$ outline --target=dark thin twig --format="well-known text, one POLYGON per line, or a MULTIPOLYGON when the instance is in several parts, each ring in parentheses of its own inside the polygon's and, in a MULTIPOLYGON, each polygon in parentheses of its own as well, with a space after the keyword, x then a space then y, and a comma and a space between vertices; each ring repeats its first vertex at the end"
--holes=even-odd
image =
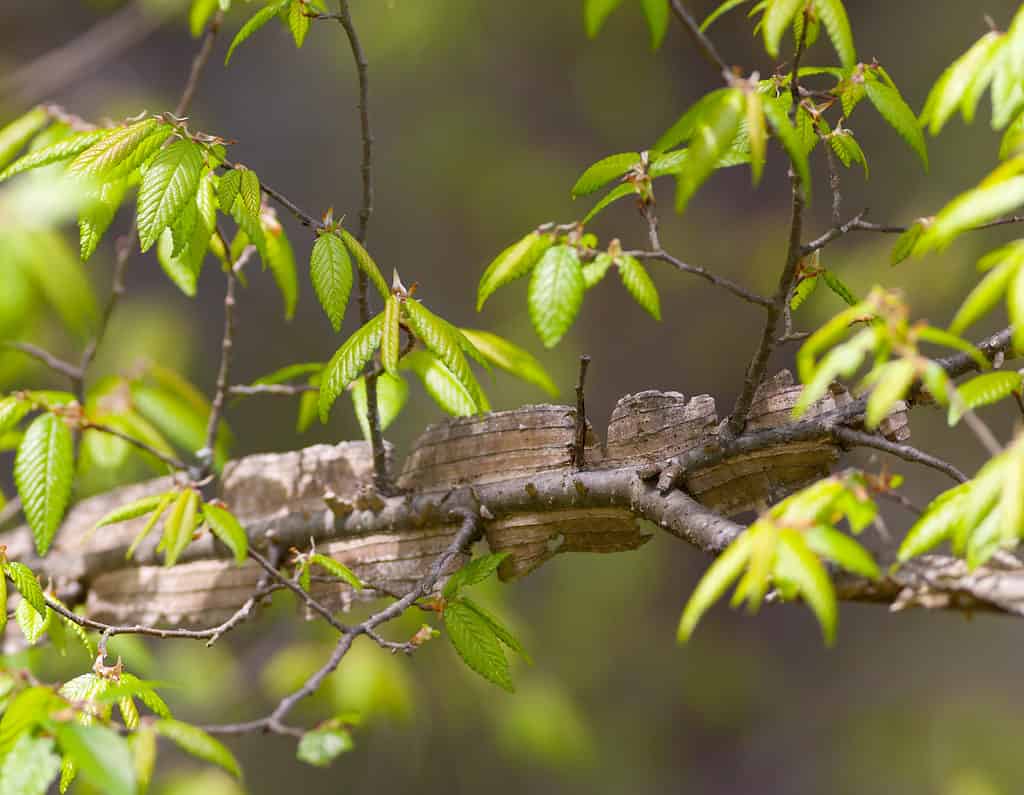
POLYGON ((952 464, 922 451, 910 445, 892 442, 879 435, 869 433, 842 426, 837 426, 832 429, 833 436, 839 441, 852 446, 870 447, 890 454, 909 462, 919 464, 930 467, 945 474, 958 483, 966 482, 968 478, 965 474, 952 464))
POLYGON ((81 378, 81 370, 74 365, 50 353, 42 348, 31 343, 23 342, 6 342, 1 344, 5 347, 21 352, 43 363, 51 370, 70 379, 74 383, 81 378))
MULTIPOLYGON (((884 234, 902 234, 908 230, 908 226, 877 224, 863 220, 868 210, 864 210, 845 223, 834 226, 819 237, 803 246, 802 251, 805 255, 822 248, 834 240, 853 231, 873 232, 884 234)), ((966 231, 979 231, 1002 226, 1024 222, 1024 215, 1010 215, 973 227, 966 231)))
POLYGON ((624 252, 639 259, 653 259, 665 262, 673 266, 680 271, 698 276, 748 302, 768 308, 772 306, 772 300, 752 292, 730 280, 715 274, 700 266, 691 265, 680 260, 662 249, 653 251, 630 251, 624 252))
POLYGON ((572 464, 575 469, 582 469, 585 465, 585 452, 587 423, 585 405, 585 381, 588 367, 592 358, 584 353, 579 360, 579 374, 576 389, 576 412, 575 417, 574 440, 572 446, 572 464))
POLYGON ((726 74, 730 71, 728 66, 719 54, 713 43, 700 28, 695 19, 681 0, 671 0, 671 8, 674 15, 684 26, 705 59, 722 73, 726 74))
POLYGON ((248 552, 249 556, 265 571, 267 575, 292 592, 306 605, 316 612, 329 624, 340 633, 348 633, 351 629, 335 619, 331 612, 296 583, 279 572, 273 563, 250 547, 248 552))
POLYGON ((91 430, 117 437, 125 442, 158 459, 165 464, 175 470, 183 470, 187 468, 186 464, 181 460, 163 453, 145 442, 115 428, 103 424, 86 421, 81 426, 81 430, 91 430))
POLYGON ((226 287, 224 303, 224 328, 221 346, 221 356, 217 379, 206 431, 206 439, 204 448, 196 453, 207 472, 212 465, 215 457, 214 453, 219 425, 224 412, 234 342, 235 324, 235 287, 236 281, 235 268, 242 264, 242 256, 226 275, 226 287))

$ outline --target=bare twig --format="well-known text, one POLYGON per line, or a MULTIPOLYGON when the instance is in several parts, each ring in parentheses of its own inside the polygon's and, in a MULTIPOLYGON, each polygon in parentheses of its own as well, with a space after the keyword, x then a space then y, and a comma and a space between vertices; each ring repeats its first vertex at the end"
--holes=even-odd
POLYGON ((588 367, 591 360, 590 355, 582 354, 579 360, 579 374, 576 389, 576 407, 574 437, 572 448, 572 464, 575 469, 582 469, 585 465, 585 452, 587 423, 585 405, 585 381, 588 367))
POLYGON ((680 260, 662 249, 652 251, 630 251, 624 252, 639 259, 654 259, 668 263, 680 271, 698 276, 748 302, 768 308, 772 306, 772 300, 752 292, 730 280, 719 276, 700 266, 691 265, 680 260))
POLYGON ((188 466, 182 461, 172 456, 167 455, 141 440, 116 428, 100 423, 86 421, 81 426, 81 430, 92 430, 114 436, 156 458, 173 469, 179 471, 185 470, 188 466))
MULTIPOLYGON (((836 225, 817 238, 804 245, 801 250, 805 255, 824 247, 834 240, 853 231, 873 232, 883 234, 902 234, 908 230, 908 226, 877 224, 863 220, 868 211, 865 209, 845 223, 836 225)), ((977 231, 1024 222, 1024 215, 1012 215, 999 218, 972 228, 967 231, 977 231)))
POLYGON ((5 342, 0 344, 7 348, 21 352, 43 363, 51 370, 70 379, 74 383, 81 378, 81 369, 31 343, 23 342, 5 342))
POLYGON ((724 75, 729 73, 729 68, 720 55, 712 42, 701 29, 695 19, 681 0, 671 0, 671 8, 674 15, 683 25, 705 59, 714 66, 724 75))
MULTIPOLYGON (((204 448, 196 453, 207 474, 214 461, 217 435, 225 404, 234 342, 235 324, 235 265, 226 273, 226 287, 224 303, 224 327, 221 345, 221 356, 217 379, 206 431, 206 439, 204 448)), ((242 263, 240 259, 236 266, 242 263)))
POLYGON ((838 440, 849 446, 870 447, 890 454, 909 462, 923 465, 932 468, 945 474, 958 483, 966 482, 968 478, 962 471, 952 464, 922 451, 910 445, 891 442, 879 435, 869 433, 842 426, 837 426, 831 431, 838 440))

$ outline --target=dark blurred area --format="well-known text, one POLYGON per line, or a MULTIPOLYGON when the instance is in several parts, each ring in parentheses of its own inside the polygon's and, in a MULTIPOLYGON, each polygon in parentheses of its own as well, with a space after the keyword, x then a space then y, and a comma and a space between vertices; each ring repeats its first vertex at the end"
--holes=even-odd
MULTIPOLYGON (((520 692, 511 697, 466 673, 447 642, 433 642, 409 661, 362 645, 302 717, 312 721, 346 707, 368 713, 355 750, 324 771, 295 762, 292 742, 258 736, 235 741, 253 795, 299 786, 306 792, 760 793, 764 795, 889 792, 911 795, 1010 795, 1024 782, 1024 701, 1017 686, 1024 631, 1014 620, 843 605, 837 649, 824 649, 812 616, 802 607, 770 607, 754 618, 719 607, 709 615, 685 649, 674 646, 674 624, 707 559, 677 540, 658 537, 638 552, 610 557, 562 556, 523 581, 488 591, 489 601, 517 627, 536 664, 515 669, 520 692)), ((582 169, 607 153, 648 148, 691 102, 720 81, 675 23, 660 51, 652 54, 638 2, 625 2, 594 41, 584 37, 580 0, 510 3, 473 0, 354 0, 353 13, 369 58, 377 197, 368 246, 388 276, 394 266, 432 308, 460 325, 493 329, 540 356, 570 403, 579 354, 591 354, 587 399, 590 419, 601 432, 618 397, 652 387, 715 395, 721 415, 728 412, 760 330, 761 312, 696 278, 653 264, 666 320, 653 323, 611 279, 588 296, 577 324, 556 351, 544 353, 527 320, 524 282, 505 288, 478 317, 474 309, 476 281, 495 253, 541 222, 578 219, 590 206, 589 199, 570 200, 569 189, 582 169)), ((254 7, 236 3, 190 112, 190 127, 237 140, 230 154, 314 216, 331 207, 354 222, 360 203, 358 118, 353 60, 340 25, 318 22, 300 52, 276 23, 262 29, 222 67, 228 41, 254 7)), ((124 651, 148 676, 185 682, 167 696, 186 718, 209 722, 256 716, 322 659, 330 639, 284 605, 212 650, 180 642, 124 651)), ((788 189, 781 153, 770 150, 765 179, 753 190, 745 167, 717 173, 682 217, 672 213, 671 183, 657 182, 663 246, 678 256, 767 294, 777 281, 787 235, 788 189)), ((987 107, 970 129, 956 119, 930 146, 931 172, 926 175, 906 145, 865 104, 847 121, 869 158, 870 181, 857 169, 843 173, 844 218, 869 207, 872 221, 901 224, 934 212, 953 194, 974 184, 997 163, 998 136, 988 128, 987 107)), ((860 60, 882 62, 916 110, 943 69, 986 30, 985 13, 1005 26, 1017 3, 847 0, 860 60)), ((150 256, 134 256, 110 348, 129 346, 184 369, 206 391, 214 384, 222 321, 222 288, 215 268, 207 267, 194 301, 175 290, 150 256)), ((89 119, 115 118, 174 107, 195 49, 180 7, 112 60, 77 69, 43 97, 89 119)), ((303 268, 312 241, 308 232, 282 213, 300 265, 300 309, 287 324, 270 274, 255 274, 240 296, 234 380, 247 381, 292 362, 326 360, 355 325, 354 310, 337 336, 318 307, 303 268)), ((890 268, 891 237, 849 236, 826 249, 821 260, 860 295, 877 283, 905 288, 915 317, 945 325, 975 277, 977 256, 1014 235, 1012 227, 965 238, 944 254, 890 268)), ((115 12, 117 4, 74 0, 3 0, 0 6, 0 73, 38 79, 29 66, 115 12)), ((347 409, 296 441, 294 400, 257 397, 230 407, 237 455, 359 437, 359 428, 347 409)), ((941 414, 922 409, 911 417, 916 443, 972 472, 984 454, 972 438, 947 430, 941 414)), ((727 61, 767 75, 772 68, 742 9, 717 22, 711 33, 727 61)), ((167 753, 156 792, 235 792, 218 774, 181 778, 195 766, 167 753)), ((628 248, 646 245, 645 226, 629 202, 620 202, 592 224, 602 242, 618 236, 628 248)), ((401 451, 441 412, 414 386, 411 403, 387 435, 401 451)), ((540 391, 500 374, 484 384, 498 409, 544 400, 540 391)), ((807 239, 830 226, 830 202, 824 159, 818 150, 807 239)), ((842 307, 837 297, 820 290, 795 317, 799 328, 812 329, 842 307)), ((910 498, 920 506, 947 483, 899 461, 910 498)), ((30 84, 0 81, 0 124, 21 113, 30 84)), ((107 293, 113 234, 88 267, 98 296, 107 293)), ((830 65, 835 57, 823 35, 804 63, 830 65)), ((1004 434, 1014 419, 1005 404, 985 415, 1004 434)), ((912 515, 893 512, 886 519, 895 532, 909 525, 912 515)), ((715 4, 691 0, 700 18, 715 4)), ((396 638, 417 628, 414 620, 395 628, 396 638)), ((20 378, 44 384, 44 374, 32 370, 20 378)), ((776 366, 788 366, 793 348, 780 352, 776 366)), ((877 469, 882 461, 855 455, 854 460, 877 469)))

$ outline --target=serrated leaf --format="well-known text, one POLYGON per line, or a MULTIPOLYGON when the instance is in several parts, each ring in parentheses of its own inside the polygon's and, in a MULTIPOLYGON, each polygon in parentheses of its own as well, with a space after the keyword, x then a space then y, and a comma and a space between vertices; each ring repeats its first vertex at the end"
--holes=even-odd
POLYGON ((173 255, 173 236, 170 229, 164 229, 159 239, 157 247, 157 259, 164 272, 174 285, 185 295, 191 298, 196 296, 198 281, 198 273, 186 262, 181 258, 173 255))
POLYGON ((957 386, 958 401, 951 402, 949 413, 949 425, 955 425, 966 411, 995 403, 1021 390, 1022 380, 1020 373, 1013 371, 996 371, 998 372, 985 373, 957 386))
POLYGON ((26 566, 20 562, 12 561, 4 564, 4 571, 11 579, 24 600, 31 605, 41 618, 45 618, 48 609, 44 595, 37 576, 26 566))
POLYGON ((988 358, 976 346, 956 335, 944 330, 926 325, 923 325, 916 330, 916 335, 918 340, 955 349, 964 353, 971 357, 980 370, 988 369, 990 365, 988 358))
POLYGON ((60 757, 54 752, 54 740, 49 737, 37 737, 25 732, 20 736, 4 759, 0 771, 0 795, 44 795, 55 778, 61 767, 60 757))
POLYGON ((301 761, 314 766, 323 767, 329 766, 336 757, 355 748, 351 732, 343 728, 326 728, 308 731, 302 735, 297 748, 297 758, 301 761))
MULTIPOLYGON (((557 397, 559 391, 550 376, 537 359, 524 349, 493 333, 481 330, 461 329, 463 333, 483 355, 490 362, 513 375, 539 387, 553 397, 557 397)), ((586 266, 584 266, 584 276, 586 276, 586 266)))
POLYGON ((459 595, 462 588, 481 583, 493 575, 503 561, 509 557, 509 552, 487 554, 469 561, 450 576, 443 589, 443 595, 445 599, 451 599, 459 595))
POLYGON ((100 129, 77 133, 43 148, 37 149, 26 154, 12 163, 0 173, 0 183, 20 173, 72 158, 89 148, 111 133, 111 129, 100 129))
POLYGON ((791 311, 797 310, 810 296, 815 290, 819 281, 819 275, 815 274, 799 281, 793 291, 790 301, 790 307, 791 311))
POLYGON ((314 244, 310 261, 310 269, 311 279, 317 296, 335 331, 340 331, 353 282, 352 266, 348 251, 340 238, 336 235, 327 233, 319 236, 314 244))
POLYGON ((676 212, 683 212, 691 198, 717 167, 722 156, 728 151, 739 128, 745 103, 743 93, 738 89, 728 89, 712 105, 708 106, 696 122, 688 150, 687 166, 677 177, 676 212))
POLYGON ((310 17, 306 16, 306 6, 299 0, 292 0, 289 8, 288 17, 288 25, 291 32, 297 48, 301 48, 311 25, 311 21, 310 17))
POLYGON ((633 195, 637 195, 637 188, 631 183, 627 182, 617 186, 610 191, 598 201, 584 217, 581 222, 582 225, 586 225, 599 213, 611 204, 620 199, 626 196, 633 195))
POLYGON ((451 601, 446 604, 443 614, 446 629, 453 646, 466 665, 486 679, 510 692, 514 691, 508 661, 505 655, 500 640, 488 623, 475 612, 460 601, 451 601))
POLYGON ((858 304, 858 300, 849 288, 830 270, 825 270, 820 274, 826 285, 849 306, 854 306, 858 304))
POLYGON ((516 652, 527 662, 532 664, 532 660, 520 642, 495 616, 469 597, 464 596, 460 598, 460 602, 471 610, 489 626, 492 631, 504 645, 516 652))
POLYGON ((551 246, 554 240, 552 235, 532 232, 502 251, 489 265, 480 280, 477 299, 477 311, 481 310, 488 297, 500 287, 525 275, 551 246))
POLYGON ((396 296, 392 295, 385 301, 384 312, 385 318, 382 330, 381 351, 381 363, 387 373, 393 375, 397 373, 399 354, 401 304, 396 296))
POLYGON ((865 90, 869 100, 883 118, 905 141, 917 155, 921 161, 926 172, 929 166, 926 141, 914 113, 896 89, 882 82, 869 79, 865 81, 865 90))
POLYGON ((241 181, 242 173, 240 169, 234 168, 221 175, 218 180, 217 191, 218 204, 222 212, 226 214, 231 214, 235 201, 238 198, 241 187, 241 181))
POLYGON ((983 36, 947 68, 936 82, 929 93, 920 117, 920 124, 927 127, 933 136, 937 135, 971 88, 971 92, 965 111, 965 116, 973 116, 973 110, 978 98, 991 78, 990 72, 987 78, 976 82, 976 78, 985 74, 985 66, 1002 38, 999 33, 992 31, 983 36))
POLYGON ((236 517, 227 509, 205 502, 202 506, 202 515, 213 534, 224 543, 233 554, 237 565, 241 565, 248 557, 248 538, 244 529, 236 517))
POLYGON ((0 399, 0 434, 6 433, 16 427, 21 420, 31 409, 31 403, 14 396, 8 396, 0 399))
POLYGON ((850 70, 857 65, 857 58, 850 25, 843 3, 839 0, 814 0, 814 7, 820 21, 824 24, 830 39, 843 67, 850 70))
POLYGON ((656 320, 661 321, 659 294, 655 285, 645 267, 634 257, 624 255, 617 260, 617 265, 623 285, 638 304, 656 320))
MULTIPOLYGON (((693 137, 701 118, 727 94, 731 89, 721 88, 704 95, 692 105, 683 114, 658 140, 652 149, 658 152, 665 152, 687 142, 693 137)), ((656 176, 653 172, 653 162, 652 165, 652 176, 656 176)))
POLYGON ((381 338, 384 315, 379 313, 365 325, 359 329, 340 346, 324 369, 318 397, 318 408, 321 421, 325 423, 329 415, 331 408, 344 389, 358 377, 378 346, 381 338))
POLYGON ((37 106, 0 129, 0 168, 5 167, 32 137, 50 122, 50 117, 45 108, 37 106))
POLYGON ((792 22, 794 15, 802 10, 807 5, 807 0, 772 0, 767 7, 761 21, 766 52, 774 58, 778 57, 781 40, 785 32, 792 22))
POLYGON ((78 221, 80 233, 80 254, 82 262, 88 261, 96 249, 100 241, 112 222, 124 198, 128 186, 124 180, 116 180, 102 185, 93 199, 87 203, 80 213, 78 221))
POLYGON ((837 618, 837 609, 835 591, 824 567, 815 554, 808 546, 801 533, 791 530, 783 530, 780 534, 777 550, 776 573, 780 578, 793 582, 801 596, 815 614, 819 622, 826 645, 833 645, 837 618))
POLYGON ((281 0, 270 4, 261 9, 248 20, 237 33, 231 42, 224 61, 226 67, 229 63, 236 48, 272 19, 276 14, 288 4, 289 0, 281 0))
POLYGON ((805 532, 804 539, 812 551, 819 556, 827 559, 847 570, 873 580, 880 579, 880 570, 870 553, 859 543, 844 533, 830 527, 819 525, 805 532))
POLYGON ((606 184, 623 176, 632 168, 641 162, 641 155, 635 151, 610 155, 600 160, 588 167, 578 179, 570 192, 574 198, 593 193, 606 184))
POLYGON ((158 716, 164 718, 170 718, 171 714, 169 708, 154 688, 163 683, 142 680, 132 674, 122 672, 119 683, 110 686, 96 699, 101 702, 108 703, 128 697, 138 698, 145 706, 158 716))
POLYGON ((973 481, 969 481, 941 494, 927 507, 924 513, 909 530, 901 543, 898 553, 898 560, 902 562, 927 552, 950 538, 961 516, 966 495, 974 485, 973 481))
POLYGON ((458 380, 473 398, 479 410, 487 410, 487 400, 470 367, 463 352, 462 334, 457 329, 435 315, 417 300, 409 299, 404 305, 408 325, 417 338, 435 355, 458 380))
POLYGON ((669 0, 642 0, 642 6, 651 35, 652 50, 657 50, 660 46, 667 31, 669 20, 669 0))
POLYGON ((162 719, 154 722, 153 726, 158 734, 173 741, 184 751, 198 758, 219 766, 237 778, 241 778, 241 770, 235 758, 224 745, 198 727, 175 720, 162 719))
POLYGON ((961 194, 944 207, 921 236, 917 248, 918 253, 944 248, 963 232, 994 219, 1020 206, 1024 201, 1024 176, 1016 176, 1000 182, 985 184, 961 194))
POLYGON ((255 172, 247 168, 240 169, 240 178, 239 195, 245 208, 250 215, 259 217, 261 201, 261 189, 259 179, 255 172))
POLYGON ((366 250, 358 240, 346 230, 342 228, 338 232, 356 261, 357 267, 365 273, 376 288, 382 299, 386 299, 391 291, 379 268, 366 250))
POLYGON ((593 38, 598 34, 608 15, 620 5, 623 0, 584 0, 583 12, 586 34, 589 38, 593 38))
POLYGON ((164 566, 169 567, 174 565, 191 540, 195 527, 195 522, 198 504, 198 494, 191 489, 183 489, 176 498, 164 522, 163 533, 160 543, 164 553, 164 566))
POLYGON ((93 145, 83 150, 68 164, 67 173, 72 176, 98 178, 107 178, 123 164, 133 163, 139 165, 133 155, 147 139, 158 135, 165 136, 170 132, 170 127, 150 117, 142 121, 126 126, 107 131, 107 135, 99 137, 93 145))
POLYGON ((896 243, 893 248, 890 259, 890 264, 894 266, 903 261, 912 254, 924 230, 924 225, 920 222, 916 222, 900 235, 896 243))
POLYGON ((26 600, 21 600, 15 610, 15 619, 25 639, 30 646, 38 643, 48 628, 52 619, 52 612, 47 608, 45 615, 41 616, 26 600))
POLYGON ((283 228, 272 230, 264 227, 267 250, 267 257, 266 264, 270 268, 283 300, 286 320, 291 320, 295 312, 298 295, 298 287, 297 270, 293 250, 289 240, 283 228))
POLYGON ((614 260, 611 255, 603 252, 595 257, 592 261, 585 263, 582 267, 582 273, 585 287, 588 291, 603 280, 609 268, 614 264, 614 260))
POLYGON ((471 416, 479 412, 475 399, 449 369, 431 353, 421 350, 414 350, 401 359, 400 369, 413 371, 420 379, 431 398, 446 412, 454 416, 471 416))
POLYGON ((202 149, 191 141, 179 140, 159 152, 143 176, 138 195, 137 220, 141 249, 143 253, 155 244, 163 230, 173 224, 177 217, 196 196, 203 167, 202 149))
POLYGON ((357 591, 363 589, 364 585, 357 575, 346 566, 340 562, 332 558, 319 553, 314 553, 310 558, 310 564, 319 566, 332 575, 345 582, 357 591))
POLYGON ((29 426, 18 448, 14 466, 14 478, 22 503, 22 508, 34 537, 38 553, 45 556, 63 517, 70 498, 74 465, 72 434, 62 419, 49 412, 37 417, 29 426))
POLYGON ((1008 259, 988 272, 967 296, 950 325, 950 333, 960 334, 979 319, 997 304, 1020 269, 1022 263, 1013 259, 1008 259))
POLYGON ((528 290, 528 304, 531 321, 545 347, 550 348, 556 345, 573 323, 581 307, 585 289, 578 253, 572 246, 560 245, 547 250, 534 270, 528 290))
POLYGON ((869 429, 875 428, 889 414, 896 402, 904 398, 915 378, 916 370, 914 362, 910 360, 895 360, 882 366, 884 371, 880 370, 877 378, 877 382, 868 399, 865 418, 865 426, 869 429))
POLYGON ((857 163, 864 169, 865 179, 869 179, 869 171, 863 151, 853 136, 849 131, 845 130, 841 132, 834 132, 827 139, 833 151, 845 166, 849 168, 852 163, 857 163))
POLYGON ((131 753, 126 740, 113 730, 102 726, 85 726, 70 722, 59 726, 57 732, 58 741, 65 755, 72 759, 80 775, 94 787, 107 795, 136 795, 135 771, 131 753))
POLYGON ((687 642, 701 617, 717 601, 721 598, 732 583, 737 579, 750 558, 752 547, 752 540, 749 533, 742 533, 712 563, 699 582, 687 603, 680 620, 677 632, 677 639, 679 643, 687 642))
MULTIPOLYGON (((379 423, 382 431, 386 430, 400 414, 408 399, 408 386, 403 378, 384 373, 376 378, 379 423)), ((369 441, 371 436, 367 415, 368 410, 365 375, 355 380, 350 391, 354 411, 365 439, 369 441)))

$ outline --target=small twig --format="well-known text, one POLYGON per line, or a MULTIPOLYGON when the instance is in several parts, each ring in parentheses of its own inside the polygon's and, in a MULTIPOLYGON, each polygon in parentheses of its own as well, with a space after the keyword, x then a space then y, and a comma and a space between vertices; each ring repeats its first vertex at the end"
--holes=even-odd
POLYGON ((579 360, 579 374, 576 389, 576 407, 574 437, 572 448, 572 464, 575 469, 582 469, 585 465, 585 452, 587 423, 585 405, 585 381, 588 367, 591 360, 590 355, 582 354, 579 360))
POLYGON ((827 141, 823 141, 826 145, 823 147, 825 152, 829 176, 829 182, 832 195, 832 219, 834 228, 841 226, 841 209, 842 199, 840 187, 841 183, 840 176, 835 156, 827 141))
POLYGON ((729 68, 717 51, 713 43, 701 29, 695 19, 681 0, 671 0, 671 8, 674 15, 682 23, 689 34, 706 60, 715 67, 724 75, 729 74, 729 68))
POLYGON ((156 458, 174 470, 181 471, 187 469, 187 464, 177 458, 167 455, 134 436, 107 425, 85 421, 81 426, 81 430, 91 430, 107 434, 118 438, 146 453, 156 458))
POLYGON ((235 327, 235 267, 242 263, 241 256, 238 263, 230 269, 226 275, 226 288, 224 302, 224 328, 221 346, 221 356, 217 379, 206 431, 206 439, 204 448, 196 453, 207 475, 214 462, 217 435, 225 404, 232 356, 235 327))
POLYGON ((968 478, 962 471, 952 464, 922 451, 910 445, 891 442, 882 436, 865 432, 842 426, 837 426, 832 429, 833 436, 839 441, 850 446, 870 447, 890 454, 909 462, 923 465, 932 468, 945 474, 958 483, 966 482, 968 478))
POLYGON ((652 251, 631 251, 623 252, 639 259, 653 259, 662 261, 670 264, 680 271, 698 276, 748 302, 765 307, 771 307, 772 300, 752 292, 730 280, 715 274, 700 266, 691 265, 680 260, 662 249, 652 251))
POLYGON ((50 353, 42 348, 31 343, 23 342, 5 342, 0 344, 7 348, 21 352, 43 363, 51 370, 70 379, 74 383, 81 379, 81 370, 74 365, 50 353))
POLYGON ((244 385, 233 385, 228 388, 228 394, 232 396, 265 395, 295 396, 307 392, 319 392, 319 387, 308 384, 246 384, 244 385))
POLYGON ((301 602, 319 614, 329 624, 340 633, 347 633, 350 628, 335 619, 332 613, 318 601, 303 589, 294 581, 286 577, 277 570, 273 563, 250 547, 248 551, 249 556, 265 571, 267 575, 292 592, 299 598, 301 602))
POLYGON ((174 115, 180 118, 186 115, 194 96, 202 74, 211 56, 216 38, 223 20, 224 12, 219 6, 207 26, 200 48, 193 60, 191 65, 188 79, 176 107, 174 115))

